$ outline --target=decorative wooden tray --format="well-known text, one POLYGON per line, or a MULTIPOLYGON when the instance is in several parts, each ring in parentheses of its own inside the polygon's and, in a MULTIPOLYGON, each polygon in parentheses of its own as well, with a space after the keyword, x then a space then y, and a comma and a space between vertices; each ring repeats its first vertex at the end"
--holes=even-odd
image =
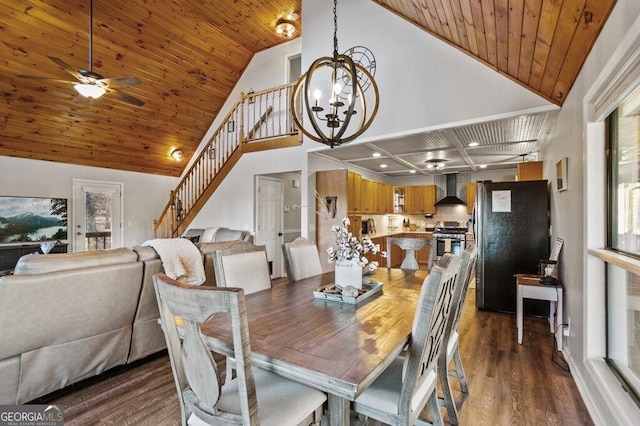
POLYGON ((362 289, 359 289, 359 294, 357 297, 343 296, 341 293, 341 287, 335 284, 331 284, 319 288, 313 292, 315 298, 324 299, 349 304, 355 305, 382 291, 383 284, 380 282, 372 282, 368 283, 363 283, 362 289))

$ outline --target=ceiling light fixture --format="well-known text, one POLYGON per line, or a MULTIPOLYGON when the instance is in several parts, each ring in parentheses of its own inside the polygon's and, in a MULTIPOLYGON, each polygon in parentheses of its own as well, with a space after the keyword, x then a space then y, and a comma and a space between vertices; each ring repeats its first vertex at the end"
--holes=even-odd
POLYGON ((427 165, 427 169, 432 170, 441 170, 445 168, 445 162, 448 160, 438 158, 434 158, 432 159, 426 160, 427 165))
POLYGON ((479 168, 483 169, 488 167, 487 166, 486 164, 482 164, 478 166, 480 167, 479 168))
POLYGON ((372 155, 372 156, 378 158, 376 157, 381 157, 381 154, 378 152, 374 152, 372 155))
POLYGON ((288 38, 292 37, 296 33, 297 29, 293 20, 284 18, 281 18, 277 20, 275 28, 276 28, 276 33, 281 36, 288 38))
POLYGON ((94 73, 92 68, 93 64, 92 57, 93 35, 93 0, 90 0, 89 5, 90 11, 89 40, 89 70, 80 70, 80 74, 84 77, 84 83, 74 85, 75 90, 81 95, 85 97, 95 99, 99 98, 106 93, 106 89, 96 81, 104 79, 101 75, 94 73))
POLYGON ((74 87, 77 92, 84 97, 96 99, 100 97, 106 93, 106 91, 103 87, 98 85, 95 83, 93 84, 75 84, 74 87))
POLYGON ((377 112, 379 101, 378 89, 371 73, 361 64, 353 61, 350 56, 338 53, 337 24, 337 0, 334 0, 333 16, 334 20, 333 55, 318 58, 312 64, 307 72, 303 74, 295 85, 292 94, 291 103, 294 107, 293 114, 294 121, 303 134, 315 141, 327 144, 332 148, 351 141, 361 135, 370 125, 377 112), (365 92, 369 85, 373 88, 366 99, 365 92), (303 124, 311 125, 311 129, 305 128, 303 124), (354 115, 358 115, 358 120, 352 120, 354 115))
POLYGON ((387 168, 388 167, 387 164, 383 164, 385 163, 381 164, 380 163, 380 168, 387 168))
POLYGON ((479 146, 479 142, 475 141, 471 142, 467 145, 470 147, 475 147, 479 146))
POLYGON ((179 162, 183 160, 184 154, 182 150, 180 149, 176 149, 172 151, 171 156, 176 162, 179 162))
POLYGON ((415 174, 416 172, 416 170, 409 170, 410 175, 411 174, 415 174))

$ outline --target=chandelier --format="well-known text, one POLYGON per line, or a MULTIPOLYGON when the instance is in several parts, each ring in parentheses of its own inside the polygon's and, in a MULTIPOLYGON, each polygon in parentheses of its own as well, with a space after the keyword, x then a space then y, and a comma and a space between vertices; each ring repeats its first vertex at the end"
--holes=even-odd
POLYGON ((303 134, 315 141, 327 144, 332 148, 353 140, 362 134, 370 125, 377 112, 379 102, 378 89, 371 73, 361 64, 355 61, 347 54, 338 54, 337 23, 337 0, 334 0, 333 16, 334 20, 333 55, 318 58, 312 64, 307 72, 300 77, 293 89, 291 100, 294 121, 303 134), (370 85, 373 89, 365 98, 365 91, 370 85), (369 110, 367 103, 374 105, 369 110))

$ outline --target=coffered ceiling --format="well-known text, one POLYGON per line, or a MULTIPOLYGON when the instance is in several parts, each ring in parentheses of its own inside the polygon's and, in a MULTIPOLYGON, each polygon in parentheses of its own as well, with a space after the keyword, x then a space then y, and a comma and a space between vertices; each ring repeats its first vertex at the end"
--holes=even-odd
POLYGON ((540 144, 540 137, 546 132, 557 114, 556 110, 548 112, 516 116, 481 123, 414 134, 397 138, 359 144, 347 144, 337 148, 317 151, 313 154, 327 157, 371 172, 390 177, 412 176, 458 172, 471 172, 515 168, 518 162, 536 160, 540 144), (444 167, 442 169, 428 168, 439 160, 444 167))
MULTIPOLYGON (((169 155, 173 149, 182 148, 187 159, 194 153, 213 120, 222 106, 254 54, 285 41, 273 32, 276 19, 293 12, 301 15, 301 0, 246 1, 228 0, 94 0, 92 69, 106 77, 135 76, 142 84, 120 90, 145 102, 142 107, 134 107, 107 95, 89 103, 79 103, 77 94, 69 84, 21 78, 15 74, 26 74, 66 80, 72 77, 46 56, 55 56, 76 69, 89 68, 89 0, 0 0, 0 155, 28 158, 174 176, 179 176, 186 162, 176 163, 169 155)), ((429 33, 464 51, 496 70, 561 106, 616 0, 372 0, 429 33)), ((495 142, 487 141, 486 147, 458 152, 461 159, 451 159, 451 168, 462 160, 468 168, 491 160, 495 142)), ((431 153, 443 143, 438 136, 429 134, 409 138, 406 144, 431 153)), ((419 169, 406 155, 389 167, 399 173, 410 164, 419 169)), ((521 152, 531 152, 531 147, 522 146, 521 152)), ((379 148, 391 148, 381 140, 379 148)))

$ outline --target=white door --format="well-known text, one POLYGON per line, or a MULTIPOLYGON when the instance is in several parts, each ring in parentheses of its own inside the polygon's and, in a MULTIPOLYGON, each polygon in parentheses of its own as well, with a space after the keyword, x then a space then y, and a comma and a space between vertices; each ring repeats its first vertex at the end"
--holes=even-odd
POLYGON ((268 259, 271 263, 271 278, 277 278, 282 277, 282 256, 281 245, 283 241, 282 236, 282 228, 283 188, 283 181, 280 179, 262 176, 257 176, 256 189, 256 224, 255 245, 266 245, 268 259))
POLYGON ((122 246, 122 184, 108 182, 74 179, 73 236, 73 251, 85 251, 89 250, 117 248, 122 246))

